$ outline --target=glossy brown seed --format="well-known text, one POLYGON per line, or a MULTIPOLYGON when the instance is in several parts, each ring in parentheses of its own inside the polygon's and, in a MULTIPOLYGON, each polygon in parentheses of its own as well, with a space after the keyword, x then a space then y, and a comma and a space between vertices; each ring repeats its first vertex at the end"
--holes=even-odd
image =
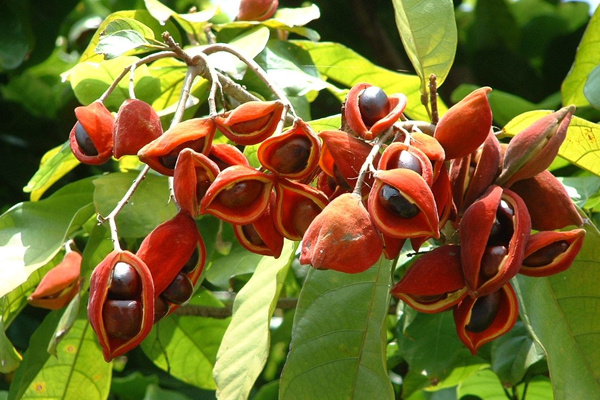
POLYGON ((569 245, 568 241, 558 241, 550 244, 546 246, 541 248, 525 258, 522 263, 524 265, 528 267, 540 267, 545 266, 551 263, 558 256, 563 253, 568 249, 569 245))
POLYGON ((468 331, 475 333, 483 332, 485 330, 492 324, 498 312, 503 291, 499 290, 486 296, 481 297, 477 299, 472 308, 470 320, 465 327, 468 331))
POLYGON ((487 280, 493 277, 498 273, 500 265, 504 258, 508 254, 508 250, 505 246, 499 245, 494 246, 487 246, 484 252, 481 262, 480 275, 483 280, 487 280))
POLYGON ((181 144, 172 150, 167 154, 159 158, 161 164, 165 167, 169 169, 174 169, 176 164, 179 153, 185 148, 190 148, 197 152, 201 152, 204 146, 205 138, 202 138, 187 142, 181 144))
POLYGON ((98 151, 94 144, 89 135, 79 121, 77 122, 75 128, 75 138, 78 145, 81 150, 85 155, 90 156, 98 156, 98 151))
POLYGON ((447 297, 447 293, 442 293, 444 294, 428 295, 410 295, 413 299, 419 303, 425 304, 429 303, 433 303, 447 297))
POLYGON ((397 163, 397 168, 404 168, 409 169, 421 175, 422 173, 422 169, 420 160, 414 155, 408 151, 401 151, 397 163))
POLYGON ((140 278, 134 267, 124 262, 117 262, 113 268, 112 275, 108 290, 108 298, 113 299, 130 300, 135 299, 138 295, 141 287, 140 278))
POLYGON ((196 196, 198 200, 202 199, 206 193, 212 182, 206 173, 201 170, 200 168, 196 168, 196 196))
POLYGON ((514 225, 513 221, 514 211, 512 207, 509 203, 502 199, 499 204, 496 215, 488 240, 488 244, 492 245, 497 244, 507 244, 510 240, 514 232, 514 225))
POLYGON ((198 265, 199 259, 200 256, 198 247, 196 246, 192 254, 188 260, 184 265, 181 270, 182 273, 188 274, 195 270, 198 265))
POLYGON ((126 340, 133 338, 141 330, 142 314, 142 307, 138 300, 107 300, 103 306, 102 314, 105 329, 108 335, 114 338, 126 340))
POLYGON ((171 283, 160 295, 166 300, 171 303, 178 304, 178 305, 183 303, 190 299, 193 293, 193 285, 189 278, 185 274, 179 273, 174 279, 171 283))
POLYGON ((370 86, 363 90, 363 91, 358 97, 358 104, 361 116, 365 125, 370 126, 387 115, 389 110, 389 101, 387 96, 381 88, 374 86, 370 86))
POLYGON ((287 174, 293 173, 301 171, 306 167, 312 145, 309 139, 303 136, 299 136, 288 141, 278 148, 273 154, 271 161, 275 170, 280 173, 287 174))
POLYGON ((307 229, 314 219, 322 210, 312 201, 307 199, 299 202, 296 207, 295 211, 293 215, 293 228, 299 235, 303 236, 307 229))
POLYGON ((218 196, 218 201, 225 206, 231 208, 243 207, 256 200, 260 195, 264 184, 256 180, 246 180, 244 181, 240 181, 234 184, 234 186, 229 189, 221 191, 218 196))
POLYGON ((409 219, 414 217, 420 213, 420 209, 414 204, 407 200, 397 189, 392 186, 386 184, 383 185, 378 194, 379 200, 387 210, 396 214, 401 218, 409 219))
POLYGON ((159 296, 155 299, 154 308, 154 318, 153 322, 155 323, 157 322, 166 316, 169 310, 169 306, 166 300, 164 299, 160 296, 159 296))
POLYGON ((256 246, 262 246, 266 245, 252 224, 249 224, 247 225, 242 226, 242 230, 246 239, 252 244, 256 246))

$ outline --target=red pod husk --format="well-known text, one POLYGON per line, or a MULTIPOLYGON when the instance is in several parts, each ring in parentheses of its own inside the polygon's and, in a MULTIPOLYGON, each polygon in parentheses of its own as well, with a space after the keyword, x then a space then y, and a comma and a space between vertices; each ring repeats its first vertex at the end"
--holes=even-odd
POLYGON ((198 215, 200 201, 204 196, 208 188, 216 178, 219 173, 219 169, 216 163, 202 153, 198 153, 191 149, 183 149, 180 153, 174 171, 173 189, 175 198, 181 209, 185 211, 194 217, 198 215))
POLYGON ((284 106, 280 101, 250 101, 239 106, 233 110, 216 117, 215 121, 220 132, 237 144, 242 145, 250 145, 257 144, 269 137, 274 133, 282 117, 284 106))
POLYGON ((398 168, 406 168, 402 162, 403 152, 406 152, 411 155, 414 161, 418 161, 418 165, 409 165, 415 172, 419 173, 430 187, 432 186, 434 178, 434 174, 431 162, 427 156, 427 155, 417 148, 403 143, 395 142, 387 147, 383 152, 377 166, 378 169, 383 170, 390 170, 398 168), (415 171, 416 168, 419 172, 415 171))
POLYGON ((113 131, 115 119, 102 102, 96 101, 87 106, 76 107, 74 111, 78 121, 71 130, 69 137, 70 146, 73 153, 78 160, 83 163, 93 165, 99 165, 105 163, 112 157, 113 149, 113 131))
POLYGON ((107 255, 103 261, 94 269, 90 281, 90 296, 88 304, 88 315, 90 323, 98 338, 103 351, 104 358, 108 362, 114 358, 125 353, 140 344, 149 333, 152 328, 154 316, 154 286, 151 273, 147 266, 140 258, 128 251, 115 250, 107 255), (136 318, 140 316, 139 327, 128 314, 114 316, 118 319, 121 318, 123 322, 132 323, 135 330, 125 337, 117 337, 109 334, 110 326, 118 326, 113 320, 106 320, 104 308, 110 305, 109 289, 113 278, 113 271, 116 264, 122 262, 132 267, 139 278, 139 286, 138 293, 128 300, 136 303, 136 318))
POLYGON ((268 207, 259 218, 250 224, 244 225, 233 225, 235 235, 242 246, 253 253, 270 256, 277 258, 281 255, 284 239, 283 235, 279 232, 275 226, 274 218, 275 208, 275 194, 272 192, 270 201, 268 207))
POLYGON ((27 299, 28 303, 33 306, 54 310, 64 307, 73 299, 79 290, 80 286, 80 274, 82 255, 74 251, 67 251, 62 261, 44 275, 34 292, 27 299))
POLYGON ((529 239, 527 243, 521 268, 518 270, 521 274, 535 277, 548 276, 562 272, 569 268, 583 245, 585 234, 585 229, 575 229, 570 231, 543 231, 533 234, 529 239))
POLYGON ((125 155, 137 155, 138 151, 144 146, 159 137, 163 132, 160 118, 155 111, 152 106, 145 102, 137 99, 128 99, 123 102, 118 111, 114 126, 113 140, 114 144, 113 154, 115 158, 119 158, 125 155))
POLYGON ((236 147, 232 145, 225 143, 214 143, 212 146, 208 155, 209 159, 215 162, 221 171, 230 166, 235 165, 244 165, 250 167, 250 165, 245 155, 236 147))
POLYGON ((240 3, 237 19, 239 20, 252 21, 262 21, 271 18, 278 8, 278 0, 242 0, 240 3))

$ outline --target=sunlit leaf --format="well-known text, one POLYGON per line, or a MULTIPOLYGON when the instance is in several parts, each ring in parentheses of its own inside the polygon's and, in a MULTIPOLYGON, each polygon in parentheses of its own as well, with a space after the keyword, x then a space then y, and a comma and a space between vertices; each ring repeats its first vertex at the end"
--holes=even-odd
POLYGON ((319 399, 326 393, 328 399, 394 399, 393 389, 386 370, 385 343, 385 321, 388 309, 391 262, 382 259, 365 273, 347 274, 335 271, 310 269, 299 299, 295 317, 289 354, 280 380, 280 399, 319 399))
POLYGON ((499 379, 490 369, 486 369, 480 371, 458 385, 457 392, 457 398, 467 397, 470 395, 480 399, 491 400, 506 400, 507 396, 499 379))
POLYGON ((597 286, 600 281, 600 269, 597 264, 600 259, 600 234, 593 226, 586 224, 587 233, 583 247, 575 261, 567 271, 545 278, 534 278, 518 275, 516 288, 522 309, 522 317, 546 352, 555 398, 559 400, 600 398, 600 346, 600 319, 593 317, 595 310, 600 310, 600 293, 597 286))
MULTIPOLYGON (((595 174, 600 176, 600 125, 575 116, 574 115, 569 126, 566 138, 559 150, 559 155, 570 162, 595 174)), ((514 118, 503 128, 502 133, 510 136, 514 136, 540 118, 552 112, 543 110, 526 112, 514 118)))
POLYGON ((232 321, 226 332, 219 350, 214 370, 214 377, 217 384, 217 397, 224 400, 229 399, 246 399, 263 368, 269 355, 270 345, 270 321, 286 275, 294 256, 297 245, 290 241, 286 241, 281 255, 278 259, 266 256, 262 258, 251 278, 238 293, 234 302, 232 321))
POLYGON ((597 67, 592 70, 587 78, 583 91, 586 98, 592 106, 600 109, 600 67, 597 67))
POLYGON ((340 128, 341 124, 341 115, 337 115, 333 116, 310 121, 308 122, 311 128, 316 132, 320 132, 324 130, 336 130, 340 128))
POLYGON ((157 0, 144 0, 145 5, 151 15, 163 25, 165 25, 172 16, 188 34, 193 35, 197 38, 199 33, 203 33, 203 27, 205 27, 210 19, 214 16, 217 10, 216 6, 205 8, 199 11, 186 14, 181 14, 177 13, 159 1, 157 0))
POLYGON ((0 374, 8 374, 16 370, 22 361, 22 357, 14 347, 10 340, 8 338, 5 333, 5 327, 4 322, 2 318, 0 318, 0 374))
POLYGON ((23 191, 30 194, 30 200, 35 201, 40 199, 44 192, 56 182, 79 164, 79 162, 75 157, 72 152, 68 141, 54 148, 45 153, 40 162, 40 167, 24 188, 23 191))
POLYGON ((112 59, 124 54, 132 50, 137 49, 144 51, 148 51, 163 48, 163 46, 154 45, 140 34, 139 32, 132 30, 121 30, 101 37, 96 48, 97 53, 105 55, 106 59, 112 59))
POLYGON ((25 399, 72 399, 103 400, 107 398, 109 393, 112 370, 112 365, 104 361, 101 350, 92 328, 89 324, 85 307, 81 307, 80 315, 69 332, 60 343, 57 349, 58 357, 53 357, 46 351, 46 347, 57 325, 60 315, 58 311, 51 312, 32 336, 29 347, 10 387, 9 400, 25 399))
POLYGON ((65 309, 50 340, 47 350, 49 354, 53 355, 54 357, 58 357, 58 346, 60 342, 67 334, 73 326, 78 317, 79 311, 81 308, 81 300, 79 292, 69 303, 65 309))
POLYGON ((597 195, 600 190, 600 177, 593 175, 588 176, 557 177, 565 187, 569 196, 578 207, 585 208, 594 208, 586 204, 591 198, 597 195))
POLYGON ((600 53, 598 50, 598 43, 600 40, 600 7, 598 7, 593 15, 579 44, 573 65, 567 76, 563 82, 561 88, 563 104, 568 105, 572 104, 576 106, 587 106, 590 104, 584 94, 584 88, 589 75, 600 63, 600 53))

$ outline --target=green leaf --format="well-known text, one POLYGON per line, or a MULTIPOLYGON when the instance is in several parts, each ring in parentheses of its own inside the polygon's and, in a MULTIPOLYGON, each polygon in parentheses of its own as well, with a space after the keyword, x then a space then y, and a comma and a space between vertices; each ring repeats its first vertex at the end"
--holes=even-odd
POLYGON ((385 351, 386 343, 385 323, 387 315, 391 280, 391 262, 382 258, 379 262, 365 272, 357 274, 347 274, 331 270, 320 271, 310 268, 299 299, 295 317, 289 355, 280 380, 280 397, 287 400, 323 398, 324 394, 330 399, 394 399, 394 392, 387 372, 385 351))
POLYGON ((163 389, 158 384, 152 384, 147 387, 145 395, 143 400, 188 400, 190 398, 176 391, 172 390, 163 389))
POLYGON ((281 256, 277 259, 267 256, 262 258, 251 278, 238 293, 234 302, 231 323, 224 336, 218 354, 213 374, 217 385, 217 397, 221 399, 247 399, 254 384, 261 372, 269 355, 270 345, 270 323, 283 283, 295 254, 297 244, 290 241, 285 241, 281 256), (240 364, 244 366, 243 370, 239 368, 240 364))
POLYGON ((29 275, 52 259, 61 248, 67 237, 73 232, 81 227, 93 214, 93 208, 91 204, 93 187, 91 179, 85 179, 65 186, 48 198, 37 202, 26 202, 17 204, 0 217, 0 276, 0 298, 26 281, 29 275))
POLYGON ((523 319, 546 352, 554 393, 557 400, 600 398, 600 346, 600 319, 593 317, 595 310, 600 310, 600 293, 597 286, 600 281, 600 269, 597 264, 600 257, 600 234, 593 226, 586 224, 587 233, 583 247, 569 270, 546 278, 534 278, 518 275, 515 287, 519 297, 523 319))
POLYGON ((598 45, 600 41, 600 7, 598 7, 589 22, 585 32, 578 47, 574 62, 572 67, 562 84, 561 89, 563 104, 568 105, 572 104, 578 107, 587 106, 590 104, 584 93, 584 88, 589 75, 600 63, 600 53, 598 45))
POLYGON ((205 274, 205 278, 210 282, 216 286, 223 288, 229 287, 229 279, 235 276, 254 272, 263 256, 251 252, 244 248, 239 243, 234 242, 230 251, 225 257, 221 257, 215 260, 205 274))
POLYGON ((583 90, 586 98, 592 106, 600 109, 600 66, 593 69, 588 76, 583 90))
POLYGON ((554 396, 552 388, 552 384, 550 378, 545 376, 537 375, 527 382, 526 388, 524 383, 517 386, 517 395, 519 399, 532 400, 553 400, 554 396))
POLYGON ((308 122, 311 128, 316 132, 320 132, 324 130, 338 130, 341 125, 341 114, 310 121, 308 122))
POLYGON ((134 400, 143 399, 147 389, 150 385, 159 383, 159 378, 155 375, 145 375, 138 371, 136 371, 124 377, 113 377, 111 384, 111 393, 115 395, 118 399, 127 400, 134 400))
MULTIPOLYGON (((400 73, 384 69, 375 65, 352 50, 338 43, 326 42, 315 43, 306 41, 292 41, 308 51, 316 67, 320 73, 333 80, 349 87, 362 82, 367 82, 381 88, 388 94, 403 93, 408 97, 408 103, 405 111, 412 119, 428 121, 429 117, 425 108, 421 103, 420 84, 420 79, 414 75, 400 73)), ((443 115, 447 108, 440 99, 438 103, 439 114, 443 115)), ((342 101, 345 94, 339 93, 342 101)))
MULTIPOLYGON (((140 184, 128 203, 116 217, 116 221, 120 236, 130 238, 144 237, 159 224, 173 217, 176 213, 176 207, 174 203, 169 201, 169 189, 166 177, 152 174, 148 174, 140 184)), ((114 173, 96 178, 94 184, 96 188, 94 192, 94 202, 97 212, 103 216, 107 216, 122 198, 138 175, 136 171, 129 173, 114 173)))
POLYGON ((16 370, 22 361, 22 357, 14 347, 8 338, 5 333, 5 327, 4 322, 2 318, 0 318, 0 374, 8 374, 16 370))
POLYGON ((153 45, 137 31, 133 30, 121 30, 113 33, 101 36, 98 44, 95 50, 97 53, 105 55, 105 59, 112 59, 122 55, 132 50, 149 51, 153 49, 161 49, 162 46, 153 45))
POLYGON ((31 193, 30 198, 33 202, 39 200, 45 191, 79 164, 79 162, 72 153, 68 140, 65 143, 50 150, 45 153, 40 162, 40 167, 24 188, 23 191, 27 193, 31 193))
POLYGON ((27 59, 32 49, 34 40, 26 13, 23 7, 16 7, 8 3, 3 5, 2 13, 0 13, 0 36, 2 39, 0 42, 0 71, 15 69, 23 62, 27 59))
MULTIPOLYGON (((575 116, 571 119, 566 138, 559 150, 558 155, 572 163, 597 175, 600 175, 600 148, 599 144, 600 138, 600 125, 575 116)), ((540 118, 552 112, 539 110, 527 112, 514 118, 503 128, 502 133, 510 136, 514 136, 540 118)))
POLYGON ((507 396, 499 379, 490 369, 484 369, 475 374, 468 379, 458 385, 457 392, 457 396, 459 399, 468 395, 475 396, 478 398, 488 400, 506 400, 507 396))
POLYGON ((595 208, 591 205, 585 204, 599 194, 600 188, 600 177, 593 175, 588 176, 558 177, 558 178, 565 187, 569 196, 578 207, 585 208, 595 208))
MULTIPOLYGON (((195 316, 182 316, 171 314, 154 326, 151 332, 141 345, 143 351, 156 365, 177 379, 203 389, 212 390, 216 388, 212 373, 216 358, 218 349, 225 331, 229 323, 229 319, 223 319, 219 320, 211 318, 195 316)), ((189 302, 194 305, 211 305, 220 304, 209 292, 201 292, 199 296, 197 295, 189 302)))
POLYGON ((82 307, 78 318, 71 329, 58 346, 58 357, 52 357, 46 352, 46 347, 57 325, 60 315, 58 311, 51 312, 32 336, 29 347, 10 387, 9 400, 26 399, 72 399, 103 400, 107 398, 109 393, 112 370, 112 364, 104 361, 100 347, 93 331, 87 319, 87 308, 82 307))
POLYGON ((449 0, 393 0, 396 24, 404 47, 417 73, 421 79, 421 94, 429 93, 428 87, 430 75, 435 75, 437 79, 437 85, 441 86, 446 78, 454 60, 458 39, 455 19, 453 2, 449 0))
POLYGON ((47 352, 53 356, 58 357, 57 349, 60 342, 70 330, 72 328, 78 317, 81 301, 80 293, 77 294, 69 303, 60 319, 48 345, 47 352))

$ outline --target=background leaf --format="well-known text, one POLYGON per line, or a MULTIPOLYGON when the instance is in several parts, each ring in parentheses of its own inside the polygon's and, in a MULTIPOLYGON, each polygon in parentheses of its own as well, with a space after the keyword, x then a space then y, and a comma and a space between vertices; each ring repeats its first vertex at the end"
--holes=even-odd
POLYGON ((586 98, 591 105, 596 108, 600 109, 600 67, 598 66, 592 70, 588 76, 583 90, 586 98))
POLYGON ((358 274, 347 274, 331 270, 309 270, 297 307, 288 358, 281 377, 280 386, 280 397, 287 400, 302 399, 394 399, 393 390, 386 369, 385 345, 386 341, 384 327, 388 309, 391 274, 391 262, 381 258, 379 262, 365 272, 358 274))

